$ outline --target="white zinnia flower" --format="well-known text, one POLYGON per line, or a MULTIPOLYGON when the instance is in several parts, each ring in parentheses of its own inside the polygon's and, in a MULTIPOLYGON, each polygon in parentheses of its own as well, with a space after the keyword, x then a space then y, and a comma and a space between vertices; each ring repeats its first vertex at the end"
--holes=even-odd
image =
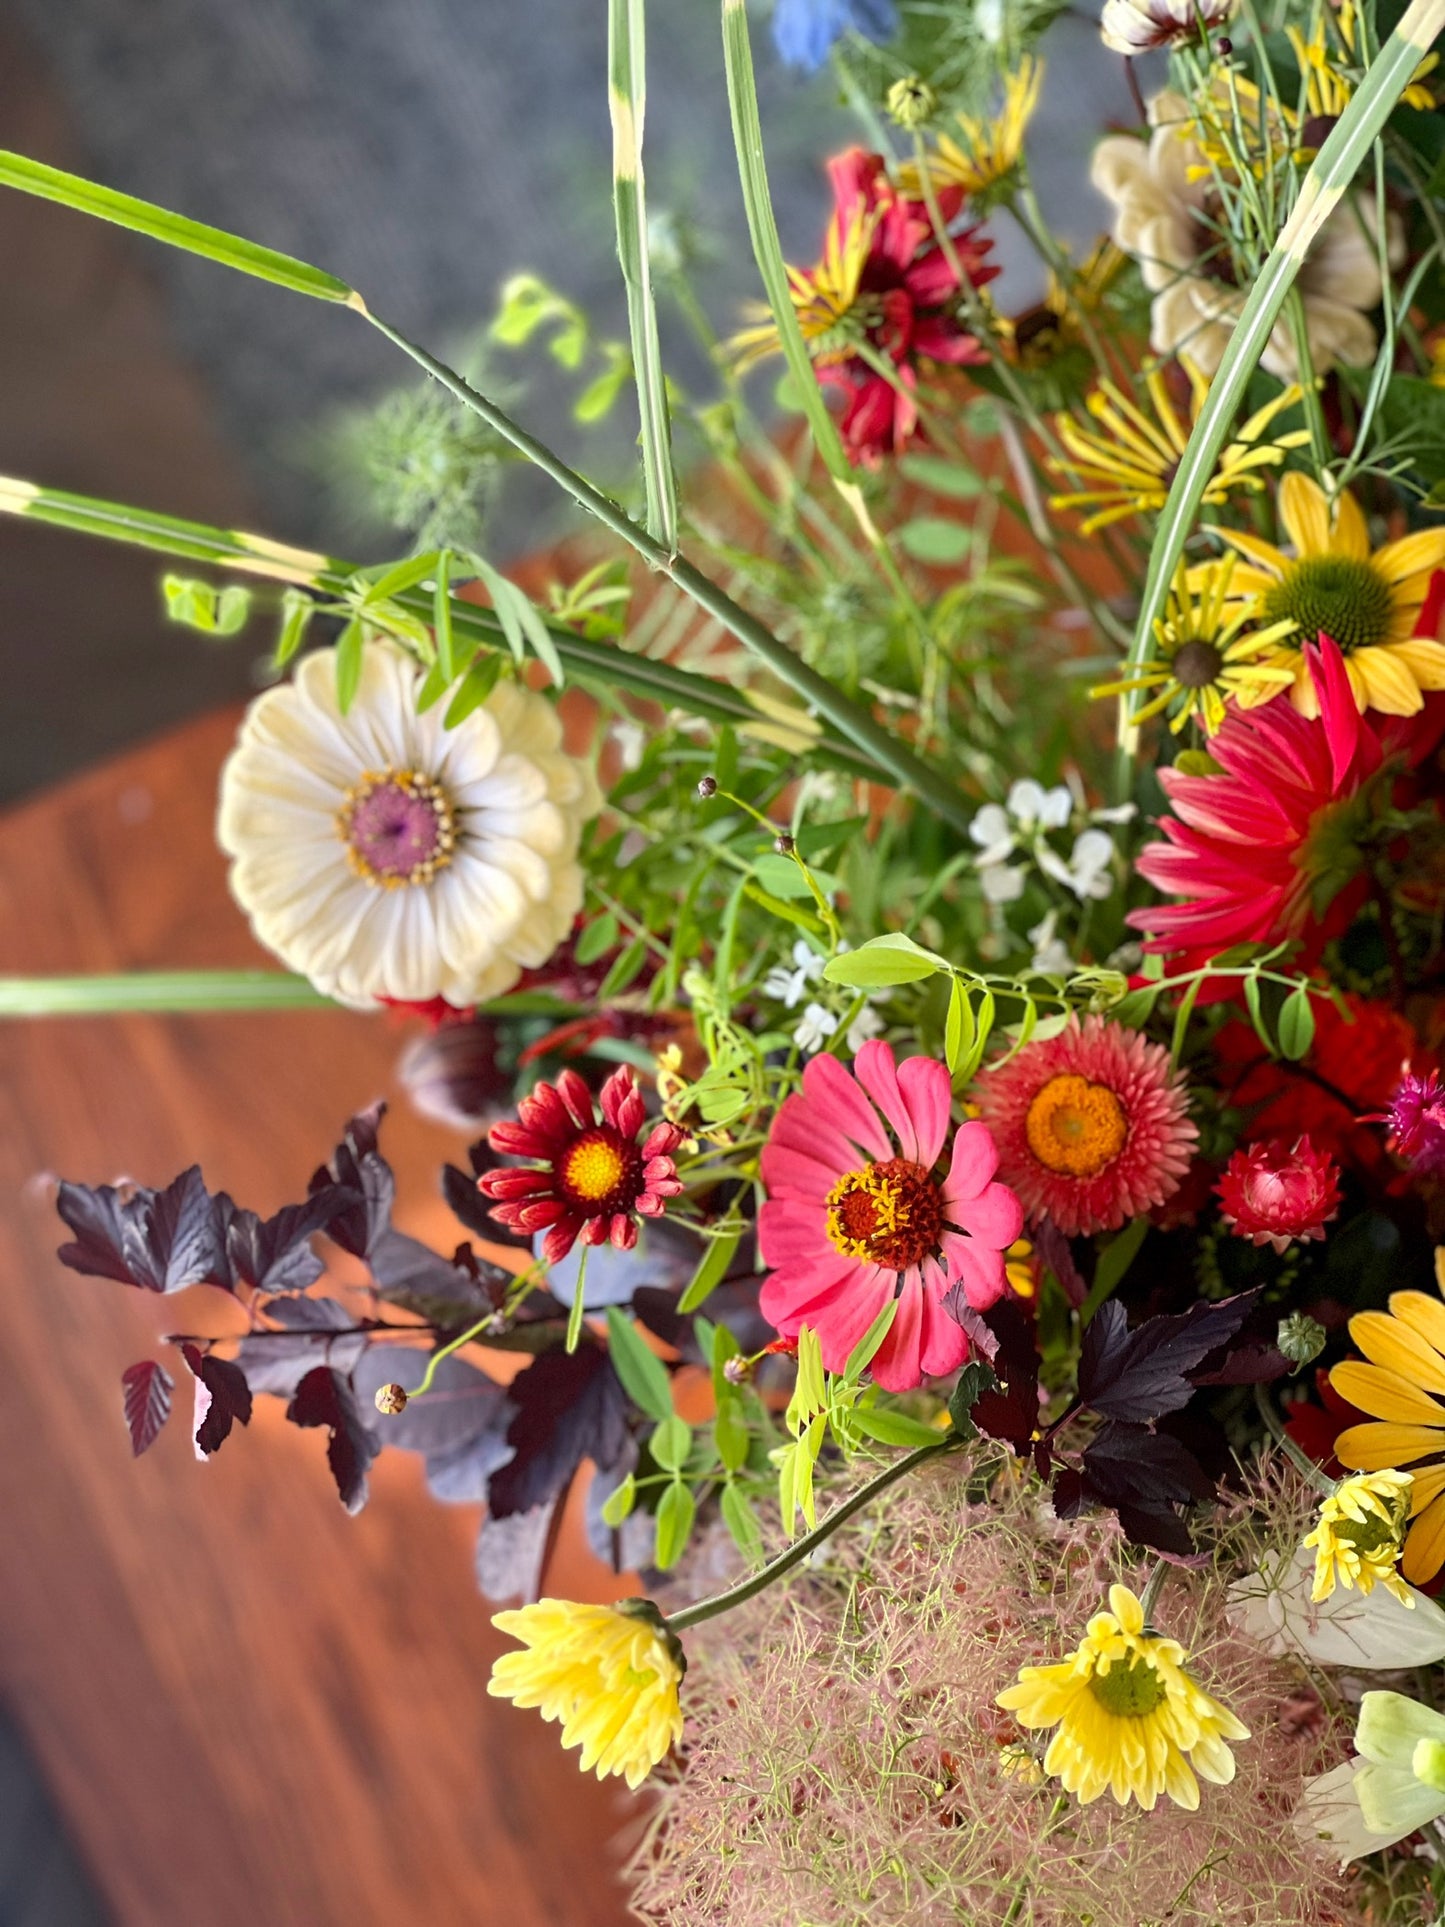
POLYGON ((1104 0, 1100 28, 1104 45, 1128 57, 1158 48, 1179 46, 1191 41, 1199 43, 1229 22, 1237 0, 1104 0))
POLYGON ((591 768, 563 751, 560 720, 547 700, 508 680, 451 731, 443 728, 443 704, 417 714, 421 669, 389 642, 367 643, 357 693, 346 716, 340 713, 332 653, 319 651, 301 660, 291 681, 268 690, 252 704, 222 775, 218 827, 220 846, 234 860, 229 881, 259 940, 327 994, 354 1006, 442 997, 461 1007, 506 992, 525 967, 540 966, 567 934, 583 898, 583 876, 576 859, 582 825, 601 805, 591 768))

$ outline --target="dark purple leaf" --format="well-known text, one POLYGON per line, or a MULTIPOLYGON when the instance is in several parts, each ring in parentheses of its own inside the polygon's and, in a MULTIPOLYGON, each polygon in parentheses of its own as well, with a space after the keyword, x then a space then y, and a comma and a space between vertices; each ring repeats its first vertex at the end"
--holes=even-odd
POLYGON ((265 1222, 251 1211, 237 1210, 227 1229, 226 1246, 231 1272, 236 1279, 265 1293, 304 1291, 322 1275, 324 1264, 311 1247, 310 1238, 359 1201, 358 1194, 339 1186, 328 1185, 311 1193, 305 1203, 287 1206, 265 1222))
POLYGON ((1088 1287, 1075 1262, 1069 1240, 1047 1216, 1034 1223, 1030 1233, 1036 1253, 1045 1268, 1055 1276, 1071 1308, 1078 1309, 1086 1300, 1088 1287))
POLYGON ((271 1298, 264 1308, 266 1317, 290 1331, 345 1332, 355 1329, 357 1322, 344 1304, 328 1296, 291 1296, 282 1295, 271 1298))
POLYGON ((253 1333, 239 1343, 236 1361, 246 1375, 253 1393, 291 1398, 304 1377, 317 1367, 326 1366, 349 1376, 369 1347, 369 1333, 354 1328, 348 1317, 343 1328, 332 1323, 309 1323, 310 1313, 302 1314, 298 1323, 297 1310, 303 1305, 321 1308, 328 1322, 345 1309, 330 1299, 274 1299, 267 1302, 267 1315, 275 1315, 285 1306, 285 1314, 278 1319, 285 1329, 253 1333), (335 1312, 323 1310, 335 1305, 335 1312))
POLYGON ((201 1282, 231 1290, 231 1274, 225 1251, 225 1229, 234 1208, 224 1194, 214 1199, 206 1190, 199 1167, 193 1166, 158 1193, 140 1187, 126 1196, 108 1185, 94 1188, 61 1183, 57 1199, 58 1212, 77 1237, 59 1249, 60 1261, 81 1273, 107 1277, 158 1293, 173 1292, 201 1282))
MULTIPOLYGON (((999 1384, 986 1390, 974 1403, 971 1414, 973 1425, 989 1436, 1005 1441, 1022 1457, 1030 1452, 1040 1410, 1038 1378, 1039 1362, 1031 1322, 1016 1301, 1005 1297, 983 1314, 983 1323, 995 1346, 989 1362, 999 1384)), ((944 1308, 956 1317, 967 1311, 971 1320, 977 1319, 958 1286, 944 1300, 944 1308)), ((988 1358, 983 1334, 974 1330, 977 1349, 988 1358)))
POLYGON ((1195 1390, 1188 1374, 1213 1352, 1230 1342, 1254 1308, 1256 1293, 1245 1293, 1219 1303, 1199 1302, 1182 1314, 1156 1316, 1130 1332, 1124 1307, 1115 1299, 1101 1306, 1085 1332, 1080 1359, 1078 1383, 1080 1401, 1106 1417, 1139 1424, 1184 1407, 1195 1390))
POLYGON ((478 1261, 468 1248, 468 1259, 460 1264, 405 1234, 388 1228, 375 1239, 367 1256, 380 1296, 437 1324, 463 1329, 497 1308, 513 1274, 478 1261))
POLYGON ((252 1410, 252 1394, 245 1372, 239 1365, 210 1354, 203 1354, 192 1343, 181 1346, 183 1359, 197 1382, 195 1443, 200 1456, 208 1456, 218 1450, 230 1434, 234 1422, 249 1424, 252 1410))
POLYGON ((1288 1374, 1294 1369, 1290 1361, 1271 1344, 1247 1344, 1228 1348, 1217 1360, 1206 1360, 1205 1367, 1191 1372, 1190 1377, 1194 1386, 1256 1384, 1273 1382, 1288 1374))
POLYGON ((446 1202, 454 1214, 469 1231, 485 1241, 530 1251, 532 1243, 531 1235, 499 1223, 491 1217, 489 1203, 477 1189, 477 1180, 485 1171, 515 1162, 491 1151, 483 1139, 469 1148, 470 1174, 450 1165, 442 1168, 442 1191, 446 1202))
POLYGON ((307 1373, 299 1383, 287 1411, 287 1419, 301 1427, 326 1427, 329 1432, 327 1458, 343 1504, 353 1516, 363 1508, 368 1496, 367 1469, 381 1447, 368 1426, 350 1382, 338 1372, 323 1365, 307 1373))
POLYGON ((319 1195, 327 1186, 340 1186, 352 1196, 349 1203, 335 1213, 324 1227, 328 1237, 352 1255, 368 1258, 374 1244, 389 1229, 395 1193, 394 1175, 378 1148, 378 1130, 387 1106, 380 1101, 347 1122, 330 1170, 318 1171, 311 1183, 312 1195, 319 1195))
MULTIPOLYGON (((513 1455, 506 1436, 513 1410, 506 1389, 456 1354, 441 1361, 428 1392, 394 1417, 377 1417, 374 1427, 379 1444, 423 1454, 428 1482, 435 1497, 454 1503, 486 1503, 491 1475, 513 1455)), ((376 1390, 389 1383, 399 1383, 410 1393, 421 1383, 430 1355, 419 1348, 373 1343, 358 1364, 352 1381, 361 1406, 373 1411, 376 1390)))
POLYGON ((122 1375, 124 1410, 134 1455, 138 1457, 152 1445, 170 1416, 174 1386, 172 1378, 157 1362, 144 1360, 129 1367, 122 1375))
POLYGON ((1215 1492, 1214 1482, 1179 1438, 1138 1425, 1111 1422, 1085 1449, 1079 1470, 1061 1469, 1054 1483, 1054 1507, 1061 1517, 1075 1516, 1093 1505, 1114 1511, 1130 1540, 1178 1556, 1187 1556, 1195 1550, 1188 1528, 1176 1507, 1208 1501, 1215 1492))
POLYGON ((155 1193, 140 1188, 126 1196, 112 1186, 89 1187, 61 1181, 57 1197, 57 1211, 74 1235, 74 1240, 61 1246, 57 1254, 61 1262, 81 1274, 110 1278, 128 1284, 138 1284, 123 1248, 129 1227, 141 1220, 155 1193))
POLYGON ((488 1599, 498 1602, 519 1597, 528 1604, 538 1598, 561 1501, 555 1499, 505 1518, 490 1516, 483 1521, 476 1546, 475 1571, 479 1588, 488 1599))
POLYGON ((625 1448, 627 1399, 605 1351, 588 1343, 570 1355, 558 1347, 540 1355, 513 1380, 507 1392, 515 1410, 505 1436, 515 1455, 491 1479, 489 1502, 492 1516, 499 1519, 528 1511, 559 1495, 569 1484, 584 1457, 598 1464, 615 1464, 625 1448))

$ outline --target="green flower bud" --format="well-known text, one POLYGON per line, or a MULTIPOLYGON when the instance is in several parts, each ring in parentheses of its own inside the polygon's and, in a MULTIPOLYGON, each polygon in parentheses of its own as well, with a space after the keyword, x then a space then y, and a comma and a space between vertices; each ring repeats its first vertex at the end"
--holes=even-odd
POLYGON ((912 75, 896 82, 890 87, 886 102, 888 113, 895 123, 905 131, 914 132, 926 127, 938 111, 938 98, 932 88, 920 76, 912 75))

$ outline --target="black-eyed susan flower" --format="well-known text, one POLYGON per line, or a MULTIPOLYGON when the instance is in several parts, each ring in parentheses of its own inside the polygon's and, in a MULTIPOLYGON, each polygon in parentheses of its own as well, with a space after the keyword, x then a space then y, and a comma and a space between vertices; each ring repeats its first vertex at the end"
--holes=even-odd
POLYGON ((925 167, 933 189, 956 188, 969 198, 979 198, 1012 174, 1022 154, 1026 131, 1038 104, 1044 77, 1043 62, 1026 55, 1015 70, 1004 77, 1002 100, 997 114, 984 118, 957 114, 952 122, 957 136, 941 131, 921 164, 905 161, 897 171, 901 192, 916 200, 923 196, 922 172, 925 167))
POLYGON ((1398 1573, 1413 1481, 1411 1474, 1389 1469, 1353 1475, 1340 1483, 1321 1503, 1316 1526, 1301 1544, 1316 1551, 1311 1600, 1317 1603, 1328 1599, 1338 1586, 1368 1594, 1380 1583, 1410 1609, 1414 1607, 1414 1595, 1398 1573))
POLYGON ((1227 606, 1234 556, 1193 572, 1181 562, 1162 613, 1153 626, 1158 653, 1140 663, 1132 676, 1092 688, 1093 698, 1148 691, 1148 699, 1134 715, 1137 723, 1169 711, 1171 732, 1179 733, 1192 718, 1212 737, 1225 720, 1227 699, 1233 698, 1247 708, 1293 685, 1293 669, 1268 659, 1275 645, 1292 631, 1282 622, 1254 630, 1248 610, 1227 606))
POLYGON ((1200 1804, 1197 1774, 1220 1786, 1231 1782, 1236 1766, 1227 1741, 1248 1739, 1249 1731, 1228 1709, 1205 1692, 1186 1669, 1186 1654, 1178 1642, 1148 1630, 1142 1603, 1127 1586, 1116 1584, 1109 1589, 1109 1609, 1090 1619, 1086 1635, 1073 1656, 1055 1665, 1023 1667, 1017 1683, 996 1697, 1027 1728, 1057 1727, 1044 1758, 1044 1769, 1086 1804, 1108 1791, 1120 1806, 1132 1800, 1151 1811, 1161 1793, 1191 1812, 1200 1804))
POLYGON ((1314 478, 1292 471, 1279 484, 1279 514, 1290 547, 1281 548, 1243 530, 1219 528, 1215 533, 1244 557, 1230 584, 1229 598, 1261 625, 1290 622, 1292 632, 1274 647, 1270 659, 1293 670, 1292 701, 1306 717, 1318 714, 1318 696, 1303 652, 1323 634, 1339 646, 1358 709, 1373 708, 1389 715, 1413 715, 1423 707, 1425 691, 1445 689, 1445 645, 1415 633, 1433 572, 1445 566, 1445 529, 1422 530, 1372 550, 1364 514, 1349 491, 1341 490, 1332 502, 1314 478))
POLYGON ((1340 1463, 1354 1471, 1375 1472, 1410 1468, 1409 1519, 1400 1568, 1405 1579, 1418 1586, 1427 1583, 1445 1564, 1445 1397, 1445 1303, 1421 1291, 1391 1293, 1388 1312, 1364 1311, 1349 1320, 1350 1337, 1366 1358, 1341 1362, 1330 1371, 1330 1386, 1370 1419, 1341 1432, 1334 1448, 1340 1463))
MULTIPOLYGON (((1161 511, 1210 386, 1207 379, 1189 359, 1180 357, 1190 388, 1188 415, 1175 403, 1162 368, 1145 376, 1148 411, 1126 396, 1112 381, 1102 379, 1084 404, 1098 428, 1085 428, 1068 412, 1055 417, 1055 429, 1067 455, 1049 460, 1051 470, 1085 485, 1080 490, 1051 497, 1051 507, 1089 509, 1081 530, 1086 534, 1132 515, 1161 511)), ((1222 504, 1238 491, 1259 491, 1265 486, 1259 470, 1281 465, 1288 451, 1309 442, 1307 428, 1266 435, 1278 416, 1298 403, 1302 392, 1293 384, 1253 413, 1222 452, 1202 500, 1209 505, 1222 504)))
POLYGON ((523 1642, 523 1650, 504 1654, 494 1664, 487 1691, 562 1724, 562 1746, 581 1748, 580 1767, 602 1778, 620 1774, 634 1790, 681 1738, 683 1722, 678 1693, 686 1663, 679 1643, 651 1601, 633 1598, 611 1607, 544 1598, 534 1604, 493 1615, 494 1626, 523 1642))

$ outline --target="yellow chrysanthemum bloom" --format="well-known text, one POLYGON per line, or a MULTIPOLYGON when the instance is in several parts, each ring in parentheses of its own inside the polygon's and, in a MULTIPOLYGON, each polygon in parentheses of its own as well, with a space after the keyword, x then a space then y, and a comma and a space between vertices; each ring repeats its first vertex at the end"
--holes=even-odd
POLYGON ((1397 1571, 1408 1514, 1412 1475, 1391 1469, 1357 1474, 1341 1482, 1322 1502, 1316 1527, 1301 1543, 1316 1552, 1311 1600, 1317 1603, 1329 1598, 1338 1586, 1368 1595, 1379 1582, 1407 1607, 1414 1608, 1414 1596, 1397 1571))
MULTIPOLYGON (((1162 510, 1209 389, 1209 381, 1186 357, 1180 360, 1191 387, 1188 421, 1174 403, 1161 368, 1144 378, 1152 415, 1124 395, 1112 381, 1100 380, 1085 405, 1103 433, 1084 429, 1068 412, 1054 417, 1055 430, 1067 453, 1067 459, 1049 458, 1050 469, 1087 485, 1077 492, 1051 497, 1051 507, 1092 509, 1081 526, 1085 535, 1129 516, 1162 510)), ((1288 450, 1309 442, 1307 428, 1265 437, 1276 417, 1302 399, 1299 387, 1292 384, 1253 414, 1223 451, 1202 499, 1207 505, 1223 504, 1235 490, 1258 491, 1265 485, 1257 470, 1282 464, 1288 450)))
MULTIPOLYGON (((924 162, 933 188, 960 186, 969 197, 980 196, 1011 173, 1019 161, 1027 128, 1037 106, 1044 77, 1043 62, 1026 55, 1015 70, 1004 78, 1002 104, 996 116, 983 120, 959 114, 953 118, 959 139, 940 133, 924 162)), ((920 167, 914 161, 901 163, 897 175, 900 192, 912 200, 924 198, 920 167)))
POLYGON ((650 1600, 626 1600, 613 1607, 544 1598, 534 1604, 493 1615, 493 1625, 524 1642, 525 1650, 504 1654, 494 1664, 488 1687, 490 1695, 511 1699, 519 1708, 537 1708, 545 1720, 561 1722, 563 1747, 581 1746, 580 1767, 602 1779, 617 1773, 635 1790, 681 1738, 683 1723, 678 1692, 686 1665, 680 1645, 650 1600))
POLYGON ((1336 1457, 1349 1469, 1368 1472, 1412 1468, 1408 1513, 1412 1522, 1405 1538, 1400 1571, 1415 1586, 1426 1584, 1445 1564, 1445 1406, 1432 1394, 1445 1395, 1445 1303, 1420 1291, 1391 1293, 1388 1312, 1370 1311, 1357 1314, 1349 1323, 1350 1338, 1365 1355, 1365 1361, 1348 1360, 1332 1368, 1331 1386, 1373 1421, 1347 1428, 1335 1442, 1336 1457))
POLYGON ((1121 1806, 1132 1799, 1151 1811, 1161 1793, 1191 1812, 1200 1804, 1196 1773, 1221 1786, 1232 1781, 1236 1765, 1226 1741, 1248 1739, 1248 1730, 1230 1711, 1205 1692, 1184 1668, 1186 1656, 1180 1644, 1146 1629, 1142 1603, 1126 1586, 1115 1584, 1109 1590, 1109 1610, 1090 1619, 1085 1639, 1071 1658, 1053 1666, 1021 1668, 1018 1683, 996 1697, 1027 1728, 1058 1727, 1045 1754, 1044 1769, 1086 1804, 1108 1791, 1121 1806))
POLYGON ((1177 735, 1193 717, 1211 737, 1224 722, 1226 701, 1232 697, 1246 707, 1275 695, 1293 683, 1293 670, 1266 659, 1278 641, 1292 631, 1285 622, 1242 633, 1251 619, 1248 611, 1229 605, 1230 583, 1237 558, 1231 555, 1193 572, 1181 561, 1161 616, 1153 626, 1159 654, 1141 663, 1130 677, 1090 689, 1090 697, 1099 698, 1139 691, 1154 692, 1133 719, 1141 723, 1169 709, 1171 731, 1177 735))
POLYGON ((1293 634, 1275 648, 1273 659, 1293 670, 1292 701, 1306 717, 1318 715, 1318 699, 1302 650, 1324 632, 1340 647, 1358 706, 1394 715, 1412 715, 1423 706, 1424 692, 1445 689, 1445 649, 1438 640, 1413 635, 1433 572, 1445 565, 1445 529, 1419 531, 1372 551, 1364 514, 1348 491, 1340 491, 1333 504, 1315 479, 1293 471, 1280 482, 1279 513, 1291 549, 1280 548, 1242 530, 1218 528, 1214 531, 1244 557, 1230 591, 1253 619, 1267 624, 1289 620, 1293 634))

